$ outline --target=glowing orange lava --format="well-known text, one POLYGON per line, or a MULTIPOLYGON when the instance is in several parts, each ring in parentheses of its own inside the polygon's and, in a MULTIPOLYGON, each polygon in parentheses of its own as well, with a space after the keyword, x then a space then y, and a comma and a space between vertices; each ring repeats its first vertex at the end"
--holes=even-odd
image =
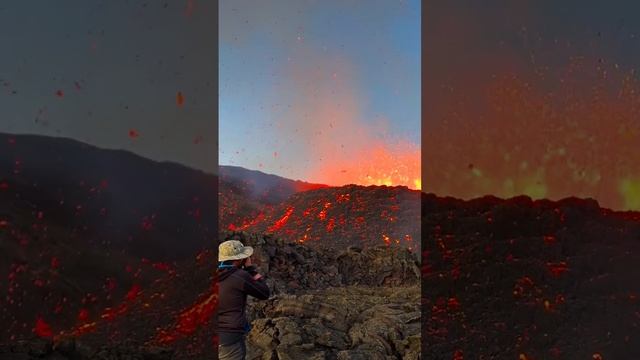
MULTIPOLYGON (((421 189, 421 170, 420 143, 410 134, 398 132, 397 119, 388 119, 382 114, 372 118, 367 113, 371 105, 363 101, 362 92, 356 77, 356 64, 308 49, 299 49, 298 59, 307 59, 303 61, 287 62, 281 72, 287 79, 273 88, 273 101, 277 104, 288 103, 288 107, 272 106, 272 116, 278 119, 274 125, 280 139, 289 139, 286 145, 276 141, 271 147, 284 150, 267 160, 274 169, 284 169, 283 177, 300 178, 310 182, 338 186, 351 184, 366 185, 406 186, 413 189, 421 189), (296 166, 295 160, 303 156, 310 164, 303 170, 296 166)), ((419 129, 420 119, 414 118, 415 129, 419 129)))
POLYGON ((268 232, 273 232, 278 230, 282 228, 287 222, 292 213, 293 213, 294 209, 293 207, 289 207, 283 217, 276 221, 273 226, 271 226, 268 230, 268 232))
POLYGON ((337 186, 347 184, 389 186, 406 186, 412 189, 422 189, 421 170, 421 156, 419 147, 408 142, 404 142, 397 144, 378 143, 365 148, 358 153, 340 158, 330 162, 321 163, 310 176, 315 181, 337 186))
POLYGON ((217 305, 218 285, 216 281, 211 287, 211 291, 190 307, 179 314, 172 327, 168 329, 160 329, 157 334, 156 341, 161 344, 170 344, 179 339, 193 334, 200 328, 208 326, 214 315, 217 305))

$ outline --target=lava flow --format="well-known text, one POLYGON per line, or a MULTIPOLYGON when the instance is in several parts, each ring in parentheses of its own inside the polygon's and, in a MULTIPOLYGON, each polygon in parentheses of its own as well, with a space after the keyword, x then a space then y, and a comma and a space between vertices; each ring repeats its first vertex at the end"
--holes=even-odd
POLYGON ((420 239, 420 203, 419 192, 402 187, 373 186, 369 187, 352 185, 348 186, 323 188, 296 193, 284 202, 276 206, 260 208, 259 203, 255 209, 250 209, 245 213, 239 211, 242 207, 233 203, 225 204, 221 207, 221 217, 225 221, 220 228, 238 231, 269 232, 287 241, 305 243, 312 245, 359 246, 375 245, 400 246, 419 251, 420 245, 415 239, 420 239))

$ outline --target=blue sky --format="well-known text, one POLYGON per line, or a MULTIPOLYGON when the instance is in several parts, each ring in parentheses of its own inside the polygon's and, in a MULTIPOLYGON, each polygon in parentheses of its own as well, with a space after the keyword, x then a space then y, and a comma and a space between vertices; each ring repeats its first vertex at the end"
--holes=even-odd
MULTIPOLYGON (((330 126, 331 120, 310 114, 301 116, 305 108, 324 109, 342 106, 341 101, 350 104, 350 110, 343 115, 354 117, 342 121, 351 123, 345 129, 365 128, 368 135, 392 142, 399 139, 420 146, 420 1, 274 1, 262 2, 242 1, 220 1, 220 94, 219 119, 220 163, 237 165, 295 178, 305 178, 318 162, 327 161, 312 150, 320 141, 326 145, 328 135, 314 135, 324 126, 330 126), (316 122, 312 129, 294 131, 298 127, 309 127, 308 122, 316 122)), ((362 150, 362 145, 349 141, 341 141, 346 153, 362 150)))

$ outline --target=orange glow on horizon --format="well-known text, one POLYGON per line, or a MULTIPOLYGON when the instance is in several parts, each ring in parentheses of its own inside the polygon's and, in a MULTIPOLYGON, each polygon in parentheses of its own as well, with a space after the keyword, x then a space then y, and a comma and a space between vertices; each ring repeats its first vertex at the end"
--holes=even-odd
MULTIPOLYGON (((420 143, 410 133, 402 132, 397 126, 398 119, 387 118, 388 114, 369 115, 370 104, 363 100, 362 90, 354 76, 358 72, 356 66, 347 59, 308 49, 298 49, 295 57, 306 61, 293 61, 282 66, 282 73, 286 80, 274 87, 269 102, 269 117, 274 119, 270 126, 279 140, 270 144, 268 154, 275 154, 264 158, 267 167, 278 169, 282 176, 301 179, 308 182, 337 186, 353 184, 367 186, 371 185, 404 186, 413 189, 421 189, 420 143)), ((416 117, 415 124, 419 130, 420 119, 416 117)))
POLYGON ((362 149, 359 153, 330 162, 321 163, 308 177, 315 182, 320 182, 328 185, 337 186, 352 184, 367 186, 373 185, 382 186, 405 186, 411 189, 421 190, 421 182, 420 151, 419 147, 408 142, 404 142, 397 144, 385 144, 380 142, 368 149, 362 149))
POLYGON ((640 124, 637 120, 640 114, 640 82, 634 70, 596 59, 586 58, 572 58, 566 65, 565 76, 559 79, 544 70, 538 75, 511 71, 499 72, 486 84, 481 84, 484 97, 468 96, 462 99, 452 94, 440 116, 443 120, 432 123, 422 137, 426 154, 433 154, 424 170, 429 192, 442 196, 451 196, 467 200, 490 194, 502 198, 525 195, 532 198, 557 200, 567 197, 594 198, 603 207, 619 210, 640 210, 640 157, 636 156, 640 134, 640 124))

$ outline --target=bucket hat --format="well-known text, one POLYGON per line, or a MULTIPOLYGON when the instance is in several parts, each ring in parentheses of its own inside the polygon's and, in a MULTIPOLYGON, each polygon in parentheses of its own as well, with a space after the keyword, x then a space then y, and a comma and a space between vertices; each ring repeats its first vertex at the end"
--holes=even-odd
POLYGON ((236 240, 229 240, 220 244, 219 247, 218 261, 237 260, 244 259, 250 257, 253 253, 253 248, 249 246, 244 246, 240 241, 236 240))

